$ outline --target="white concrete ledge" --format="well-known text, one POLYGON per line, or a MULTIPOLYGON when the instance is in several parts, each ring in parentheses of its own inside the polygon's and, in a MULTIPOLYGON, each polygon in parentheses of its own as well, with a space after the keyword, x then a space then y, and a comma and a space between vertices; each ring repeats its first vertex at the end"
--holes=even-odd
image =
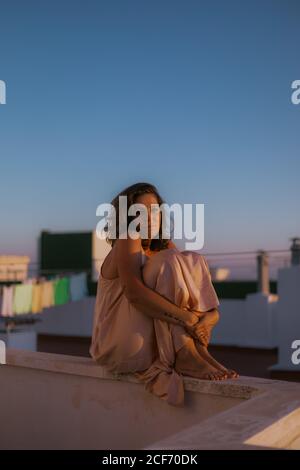
POLYGON ((300 383, 246 377, 223 381, 208 381, 185 377, 186 403, 184 407, 173 407, 144 390, 144 385, 130 374, 111 374, 89 358, 16 350, 7 350, 7 364, 0 366, 0 413, 5 426, 0 429, 0 448, 5 449, 214 449, 252 449, 271 448, 300 449, 300 383))
POLYGON ((245 377, 241 377, 243 385, 253 386, 256 390, 256 394, 240 404, 225 411, 208 418, 200 423, 174 434, 145 448, 148 449, 198 449, 252 450, 273 449, 283 449, 300 450, 300 383, 245 377))
MULTIPOLYGON (((29 368, 42 370, 50 372, 62 373, 82 376, 110 380, 120 380, 125 382, 138 383, 142 385, 132 374, 115 374, 107 372, 104 367, 100 366, 90 358, 49 353, 38 353, 22 350, 9 349, 7 353, 7 364, 12 366, 29 368)), ((241 377, 238 379, 219 381, 212 381, 196 379, 191 377, 184 377, 185 389, 189 391, 235 398, 245 399, 249 399, 262 392, 262 384, 271 382, 261 379, 251 379, 247 377, 241 377)))

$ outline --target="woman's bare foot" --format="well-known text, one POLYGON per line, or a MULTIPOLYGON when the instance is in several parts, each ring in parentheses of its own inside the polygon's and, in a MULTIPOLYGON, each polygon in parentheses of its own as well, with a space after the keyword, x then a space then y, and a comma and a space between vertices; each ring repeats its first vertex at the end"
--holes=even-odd
POLYGON ((199 341, 195 340, 195 348, 196 346, 198 352, 204 360, 205 360, 218 370, 220 370, 227 373, 227 378, 238 378, 239 376, 237 372, 233 370, 229 369, 228 369, 217 361, 217 360, 213 358, 205 346, 200 343, 199 341))
POLYGON ((188 346, 184 346, 177 352, 175 366, 176 371, 185 375, 201 379, 212 380, 222 380, 228 378, 226 371, 222 371, 216 368, 203 358, 198 352, 193 341, 188 346))

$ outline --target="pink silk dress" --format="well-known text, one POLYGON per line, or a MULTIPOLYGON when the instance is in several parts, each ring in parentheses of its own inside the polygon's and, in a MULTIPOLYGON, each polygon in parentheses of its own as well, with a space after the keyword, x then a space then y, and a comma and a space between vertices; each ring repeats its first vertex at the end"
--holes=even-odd
MULTIPOLYGON (((184 405, 184 387, 183 376, 174 369, 177 352, 184 346, 188 347, 190 341, 195 341, 181 325, 175 325, 163 320, 153 318, 142 312, 128 301, 124 293, 119 277, 112 279, 105 279, 100 271, 98 282, 94 314, 93 332, 90 353, 93 359, 109 371, 119 373, 131 373, 145 384, 145 389, 171 405, 180 406, 184 405)), ((142 274, 144 283, 149 287, 180 307, 203 312, 219 306, 219 301, 211 280, 209 268, 205 257, 196 252, 187 250, 181 252, 174 248, 167 248, 150 257, 141 252, 142 260, 142 274)))

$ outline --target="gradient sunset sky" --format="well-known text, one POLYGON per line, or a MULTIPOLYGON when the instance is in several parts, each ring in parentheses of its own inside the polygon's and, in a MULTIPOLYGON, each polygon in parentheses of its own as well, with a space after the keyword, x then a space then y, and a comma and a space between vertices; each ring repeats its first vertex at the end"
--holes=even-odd
POLYGON ((288 248, 290 236, 300 235, 300 145, 300 107, 291 103, 291 82, 300 78, 300 2, 296 0, 209 1, 175 0, 128 1, 74 0, 28 1, 2 0, 0 4, 0 79, 7 83, 7 105, 0 105, 0 223, 1 227, 0 254, 29 254, 35 262, 37 237, 42 229, 57 231, 93 230, 97 225, 96 206, 109 201, 125 186, 140 181, 148 181, 156 185, 167 203, 205 203, 205 252, 219 252, 264 249, 288 248))

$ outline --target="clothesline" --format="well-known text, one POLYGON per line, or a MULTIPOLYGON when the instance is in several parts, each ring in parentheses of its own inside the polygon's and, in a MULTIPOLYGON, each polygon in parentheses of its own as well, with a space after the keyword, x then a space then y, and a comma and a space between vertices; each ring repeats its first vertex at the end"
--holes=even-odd
POLYGON ((27 279, 21 282, 8 285, 2 285, 0 293, 0 315, 3 317, 13 317, 21 315, 36 314, 41 313, 43 309, 58 305, 62 305, 70 301, 76 301, 81 299, 87 295, 87 272, 69 274, 63 273, 51 276, 48 280, 45 276, 34 277, 27 279))
POLYGON ((34 324, 39 321, 41 321, 41 315, 31 314, 24 314, 22 315, 15 315, 11 317, 4 317, 0 316, 0 323, 4 323, 6 332, 8 332, 14 330, 18 326, 20 326, 34 324))
MULTIPOLYGON (((57 275, 67 275, 79 273, 84 272, 88 275, 92 274, 92 269, 73 269, 71 270, 66 268, 54 269, 40 269, 38 265, 36 268, 32 267, 28 267, 26 270, 22 269, 11 269, 7 266, 5 270, 0 264, 0 286, 4 284, 11 284, 17 282, 21 282, 28 276, 35 277, 33 278, 40 279, 38 278, 44 279, 47 275, 47 277, 57 275)), ((9 265, 12 266, 13 262, 9 265)))

